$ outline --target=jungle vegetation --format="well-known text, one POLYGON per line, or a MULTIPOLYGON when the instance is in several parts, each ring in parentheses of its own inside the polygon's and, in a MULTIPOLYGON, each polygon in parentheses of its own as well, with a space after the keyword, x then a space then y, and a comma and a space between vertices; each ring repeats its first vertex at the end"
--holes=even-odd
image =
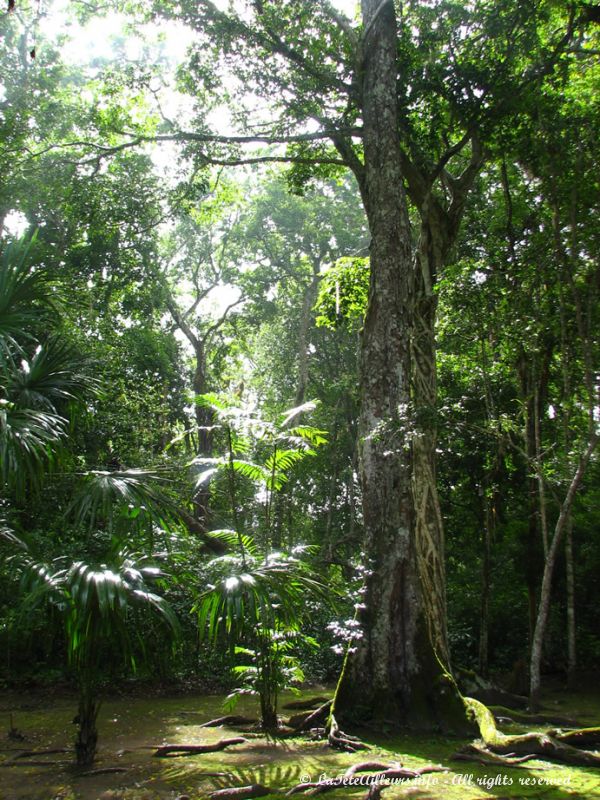
POLYGON ((106 686, 135 677, 152 682, 259 696, 262 727, 277 730, 280 691, 307 681, 337 686, 327 722, 331 744, 352 749, 352 727, 376 722, 470 736, 478 726, 490 750, 519 753, 520 742, 504 743, 485 707, 462 696, 497 685, 537 710, 546 677, 574 686, 600 662, 596 580, 600 567, 597 452, 600 410, 598 159, 596 133, 600 120, 598 8, 582 1, 288 0, 33 3, 17 0, 0 17, 0 572, 0 680, 5 687, 68 682, 79 690, 77 761, 88 766, 95 759, 98 707, 106 686))

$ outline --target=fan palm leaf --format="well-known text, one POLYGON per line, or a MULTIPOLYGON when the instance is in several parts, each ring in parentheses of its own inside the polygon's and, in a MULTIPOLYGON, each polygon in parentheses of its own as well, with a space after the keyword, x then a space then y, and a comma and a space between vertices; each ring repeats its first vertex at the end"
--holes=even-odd
POLYGON ((0 355, 6 356, 12 350, 20 350, 20 343, 23 338, 31 338, 30 332, 39 320, 40 307, 49 310, 55 309, 55 301, 49 289, 51 281, 48 271, 43 268, 32 265, 30 256, 35 237, 30 240, 22 239, 5 246, 0 255, 0 355))
POLYGON ((72 515, 78 523, 94 529, 100 521, 112 528, 117 517, 134 518, 143 511, 151 520, 159 525, 164 525, 177 518, 176 508, 166 494, 158 488, 163 481, 154 471, 140 469, 132 469, 117 471, 91 471, 85 475, 80 489, 69 506, 68 513, 72 515))
POLYGON ((274 628, 282 624, 291 629, 297 629, 306 608, 306 600, 308 596, 328 598, 326 588, 301 560, 278 552, 261 561, 247 551, 244 559, 234 556, 224 556, 211 560, 210 569, 217 579, 200 597, 194 609, 197 613, 200 632, 215 643, 222 629, 233 644, 258 625, 274 628))
POLYGON ((6 490, 22 497, 27 485, 37 487, 48 468, 52 466, 56 456, 56 450, 67 433, 67 422, 65 418, 53 412, 18 407, 6 400, 0 400, 0 484, 6 490))
POLYGON ((172 635, 177 635, 179 631, 177 618, 166 600, 151 589, 151 584, 164 574, 159 568, 129 550, 122 550, 111 560, 97 565, 79 561, 69 564, 62 558, 46 564, 21 556, 23 567, 21 586, 25 597, 22 613, 26 614, 46 601, 59 612, 64 622, 69 662, 77 672, 80 690, 79 705, 79 731, 76 743, 77 761, 82 765, 91 764, 94 758, 97 740, 97 716, 100 703, 98 695, 98 682, 103 657, 111 650, 118 650, 135 671, 136 665, 133 643, 137 640, 143 657, 147 658, 143 642, 130 618, 131 610, 151 611, 165 624, 172 635))
POLYGON ((96 381, 89 376, 84 376, 78 368, 79 358, 70 344, 57 336, 53 336, 35 350, 33 357, 29 361, 23 358, 20 365, 9 371, 5 390, 8 398, 18 406, 24 408, 48 410, 54 412, 59 404, 80 401, 96 388, 96 381))

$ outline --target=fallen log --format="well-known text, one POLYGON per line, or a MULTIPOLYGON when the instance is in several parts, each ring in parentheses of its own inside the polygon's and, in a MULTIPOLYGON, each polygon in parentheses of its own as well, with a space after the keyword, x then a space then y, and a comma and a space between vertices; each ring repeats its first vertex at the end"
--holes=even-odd
POLYGON ((247 739, 240 737, 224 739, 212 744, 194 745, 185 745, 171 744, 158 746, 153 755, 160 758, 177 756, 182 755, 195 755, 220 751, 225 749, 230 746, 246 743, 247 739))

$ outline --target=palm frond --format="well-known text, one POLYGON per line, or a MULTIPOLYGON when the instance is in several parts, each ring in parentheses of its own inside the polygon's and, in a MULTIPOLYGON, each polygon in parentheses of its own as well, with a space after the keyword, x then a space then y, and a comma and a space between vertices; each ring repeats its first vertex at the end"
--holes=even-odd
POLYGON ((44 473, 52 464, 55 457, 55 448, 67 434, 67 420, 55 413, 27 408, 19 408, 7 400, 0 400, 0 482, 2 486, 18 495, 22 495, 28 485, 38 487, 44 473))
POLYGON ((286 430, 282 435, 282 439, 292 441, 297 445, 301 442, 310 444, 315 447, 328 443, 327 432, 307 425, 295 426, 286 430))
POLYGON ((221 630, 234 642, 239 640, 245 632, 256 629, 258 625, 272 629, 282 624, 292 630, 297 630, 306 606, 306 596, 319 596, 327 600, 329 594, 326 588, 302 561, 292 556, 277 553, 262 561, 250 556, 244 559, 231 556, 211 560, 210 568, 218 578, 216 583, 200 596, 195 606, 201 636, 207 635, 209 640, 216 641, 221 630))
POLYGON ((281 415, 281 419, 279 424, 281 428, 286 428, 292 420, 298 417, 299 415, 313 411, 317 406, 317 401, 307 401, 307 402, 286 411, 281 415))
POLYGON ((132 469, 119 471, 92 471, 86 474, 83 484, 70 505, 67 513, 72 515, 79 524, 87 525, 91 530, 101 521, 111 529, 116 518, 120 516, 132 517, 131 511, 142 510, 155 522, 162 525, 176 518, 176 510, 172 502, 157 486, 161 481, 160 476, 149 470, 132 469))
POLYGON ((20 350, 21 339, 31 337, 30 331, 35 323, 39 321, 40 307, 49 310, 55 309, 55 300, 49 290, 51 279, 49 273, 43 268, 31 264, 31 250, 35 240, 35 236, 29 240, 23 239, 6 245, 0 255, 0 355, 4 355, 13 350, 20 350))
POLYGON ((112 562, 95 565, 79 560, 65 566, 65 559, 57 559, 49 565, 29 559, 24 562, 21 579, 21 590, 25 598, 23 609, 28 611, 46 601, 58 608, 64 619, 70 661, 79 667, 87 669, 94 659, 98 658, 103 646, 112 642, 131 662, 132 650, 135 633, 128 624, 128 613, 131 608, 153 610, 175 636, 179 631, 179 623, 173 610, 166 600, 151 589, 149 584, 164 573, 144 558, 140 559, 133 553, 126 550, 117 553, 112 562))
MULTIPOLYGON (((211 530, 208 534, 212 537, 222 540, 230 549, 234 550, 240 547, 240 541, 246 553, 250 557, 256 557, 257 549, 254 540, 250 535, 242 533, 241 534, 231 529, 221 529, 217 530, 211 530)), ((227 556, 211 560, 213 570, 219 561, 225 558, 229 560, 233 558, 237 560, 237 557, 227 556)))
POLYGON ((97 389, 97 382, 90 376, 85 376, 77 369, 79 358, 69 343, 56 336, 49 339, 42 345, 38 347, 30 361, 23 358, 19 367, 9 371, 6 389, 8 398, 21 408, 39 409, 56 412, 57 404, 81 400, 97 389))

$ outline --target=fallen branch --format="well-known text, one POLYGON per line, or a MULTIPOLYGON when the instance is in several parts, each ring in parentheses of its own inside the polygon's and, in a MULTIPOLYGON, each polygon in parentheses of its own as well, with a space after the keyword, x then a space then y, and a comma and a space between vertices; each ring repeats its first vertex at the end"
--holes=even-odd
POLYGON ((195 745, 180 745, 174 744, 158 746, 154 754, 155 757, 171 757, 179 755, 194 755, 220 751, 230 746, 246 743, 246 739, 242 737, 221 740, 213 744, 195 745))
POLYGON ((71 750, 66 748, 59 748, 55 749, 35 750, 20 751, 16 756, 15 754, 14 759, 27 758, 34 756, 43 755, 59 754, 63 754, 71 752, 71 750))

